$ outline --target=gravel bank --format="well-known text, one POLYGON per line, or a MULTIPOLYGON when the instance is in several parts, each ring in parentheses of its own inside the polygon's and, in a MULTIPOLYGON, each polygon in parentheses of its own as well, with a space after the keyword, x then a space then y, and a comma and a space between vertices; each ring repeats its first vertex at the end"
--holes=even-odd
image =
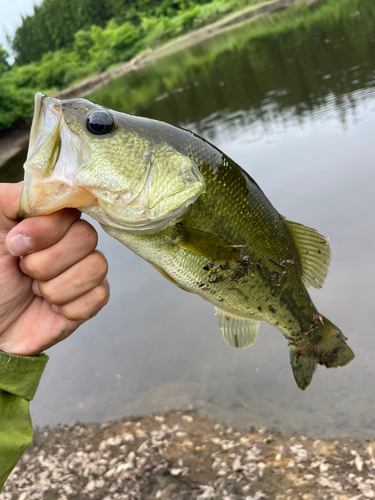
POLYGON ((358 500, 375 498, 375 442, 349 439, 331 440, 313 440, 304 436, 290 436, 262 429, 246 431, 237 431, 210 420, 198 413, 173 411, 167 413, 145 416, 101 425, 78 423, 74 426, 38 430, 32 445, 6 483, 0 500, 131 500, 146 499, 176 500, 199 499, 292 500, 297 499, 358 500))

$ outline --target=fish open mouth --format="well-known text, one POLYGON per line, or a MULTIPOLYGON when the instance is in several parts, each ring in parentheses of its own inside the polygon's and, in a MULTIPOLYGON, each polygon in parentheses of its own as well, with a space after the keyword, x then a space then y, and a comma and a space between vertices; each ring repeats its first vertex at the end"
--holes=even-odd
POLYGON ((27 158, 24 166, 25 180, 20 202, 19 217, 46 215, 64 208, 76 208, 88 214, 102 224, 135 233, 144 232, 152 234, 165 228, 174 219, 182 214, 200 196, 205 187, 203 176, 193 161, 166 144, 161 146, 144 138, 127 145, 126 138, 115 133, 101 141, 100 127, 105 125, 103 116, 109 116, 105 108, 82 99, 61 101, 38 93, 35 97, 35 107, 27 158), (130 149, 132 159, 127 166, 127 155, 118 158, 119 151, 130 149), (87 126, 90 115, 100 115, 91 121, 98 128, 91 129, 87 126), (147 147, 142 149, 142 140, 146 141, 147 147))
POLYGON ((25 172, 24 185, 20 201, 19 216, 47 215, 65 207, 94 206, 97 202, 95 196, 81 186, 75 185, 74 180, 77 169, 81 168, 88 163, 90 155, 89 150, 78 135, 73 133, 65 122, 60 100, 47 97, 38 92, 35 97, 35 105, 27 158, 24 166, 25 172))

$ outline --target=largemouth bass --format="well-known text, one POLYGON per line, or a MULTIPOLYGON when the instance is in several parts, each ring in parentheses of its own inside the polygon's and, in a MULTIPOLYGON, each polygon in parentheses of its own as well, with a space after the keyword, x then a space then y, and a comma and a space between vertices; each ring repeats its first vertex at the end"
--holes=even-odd
POLYGON ((315 230, 288 220, 277 212, 255 181, 233 161, 211 144, 191 132, 160 122, 113 111, 84 99, 58 100, 37 93, 27 160, 25 164, 25 182, 20 204, 20 215, 32 216, 51 213, 65 207, 75 207, 97 220, 105 231, 151 264, 171 282, 184 290, 197 294, 214 304, 225 341, 235 348, 246 348, 255 341, 260 321, 266 321, 282 332, 290 348, 290 360, 297 385, 303 390, 307 387, 318 364, 333 367, 347 365, 354 357, 341 331, 317 311, 305 287, 321 288, 326 277, 330 260, 329 242, 315 230))

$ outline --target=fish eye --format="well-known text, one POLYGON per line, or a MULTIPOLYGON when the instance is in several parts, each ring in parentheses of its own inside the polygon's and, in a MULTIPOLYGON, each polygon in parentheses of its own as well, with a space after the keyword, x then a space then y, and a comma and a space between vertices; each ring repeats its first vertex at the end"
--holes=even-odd
POLYGON ((103 135, 111 133, 114 129, 114 119, 110 113, 102 111, 94 111, 87 117, 86 124, 87 129, 92 133, 96 135, 103 135))

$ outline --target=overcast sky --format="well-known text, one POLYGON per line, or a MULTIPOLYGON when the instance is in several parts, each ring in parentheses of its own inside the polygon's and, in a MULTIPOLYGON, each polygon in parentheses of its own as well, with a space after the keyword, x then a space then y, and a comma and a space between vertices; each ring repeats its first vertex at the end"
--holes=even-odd
POLYGON ((0 43, 2 43, 4 48, 9 52, 10 50, 6 42, 5 29, 9 35, 13 36, 15 30, 21 23, 21 15, 27 15, 32 13, 34 4, 40 4, 42 0, 0 0, 0 43))

